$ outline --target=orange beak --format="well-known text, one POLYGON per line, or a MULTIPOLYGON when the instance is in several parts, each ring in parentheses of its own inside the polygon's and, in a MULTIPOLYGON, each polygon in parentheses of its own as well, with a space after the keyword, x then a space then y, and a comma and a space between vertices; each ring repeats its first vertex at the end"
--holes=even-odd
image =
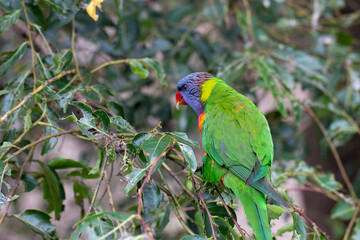
POLYGON ((180 106, 183 105, 187 105, 186 101, 183 99, 183 97, 180 92, 177 92, 176 95, 176 107, 179 111, 180 110, 180 106))

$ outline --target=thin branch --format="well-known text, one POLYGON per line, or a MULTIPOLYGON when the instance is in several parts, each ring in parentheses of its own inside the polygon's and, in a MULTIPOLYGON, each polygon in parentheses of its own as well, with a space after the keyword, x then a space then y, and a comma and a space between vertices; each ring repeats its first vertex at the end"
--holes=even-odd
MULTIPOLYGON (((213 220, 211 215, 209 211, 205 201, 200 190, 198 192, 198 193, 201 201, 203 205, 208 216, 211 227, 212 232, 214 239, 215 240, 217 240, 216 234, 215 232, 213 220)), ((193 174, 192 176, 191 176, 197 190, 198 189, 199 189, 199 186, 196 179, 193 174)))
POLYGON ((93 196, 87 212, 84 218, 85 219, 90 213, 94 206, 95 201, 99 191, 101 184, 101 183, 103 179, 105 174, 105 170, 107 162, 107 157, 105 157, 104 160, 102 168, 101 167, 100 177, 94 190, 94 194, 93 196))
MULTIPOLYGON (((22 0, 22 4, 25 17, 26 21, 27 28, 29 40, 30 45, 32 53, 32 69, 34 81, 34 92, 36 88, 37 77, 36 79, 35 59, 35 55, 36 53, 35 51, 33 42, 31 32, 31 25, 27 12, 25 2, 25 0, 22 0)), ((2 122, 0 119, 0 123, 2 122)))
POLYGON ((351 195, 354 200, 357 199, 357 196, 350 180, 348 177, 341 159, 339 154, 330 137, 328 134, 326 129, 312 109, 301 101, 297 99, 296 99, 299 104, 303 107, 303 109, 307 111, 316 123, 320 129, 329 145, 337 164, 341 174, 348 188, 351 195))
POLYGON ((274 78, 274 79, 278 81, 281 85, 298 104, 309 114, 318 126, 319 127, 327 142, 333 154, 343 179, 344 179, 346 185, 349 190, 351 197, 355 200, 357 199, 357 195, 347 174, 339 154, 328 133, 325 127, 317 116, 312 109, 312 108, 307 105, 302 101, 297 98, 293 93, 280 79, 274 78))
POLYGON ((350 236, 351 231, 353 227, 353 225, 354 225, 360 210, 360 201, 359 201, 356 208, 355 212, 351 219, 349 224, 346 230, 346 232, 344 236, 343 240, 348 240, 350 236))
POLYGON ((175 180, 181 187, 185 193, 186 192, 191 198, 194 198, 194 196, 186 187, 176 175, 164 162, 162 165, 162 166, 175 180))
POLYGON ((79 69, 78 59, 76 54, 75 47, 75 18, 73 18, 72 21, 72 31, 71 44, 71 48, 74 58, 75 65, 76 71, 76 76, 77 74, 80 78, 80 80, 82 80, 79 69))
MULTIPOLYGON (((175 215, 179 221, 180 223, 184 228, 190 235, 195 235, 195 234, 189 227, 183 219, 180 214, 177 207, 174 199, 171 192, 163 186, 160 184, 158 184, 158 186, 160 189, 162 191, 167 194, 167 195, 169 198, 171 206, 174 211, 175 215)), ((155 182, 157 181, 155 180, 154 180, 155 182)))
POLYGON ((244 7, 245 7, 246 19, 248 31, 252 41, 256 48, 257 49, 258 49, 257 42, 253 32, 252 19, 252 15, 250 5, 248 1, 249 0, 242 0, 244 7))
POLYGON ((165 179, 160 169, 159 168, 158 172, 161 178, 168 190, 171 195, 172 199, 173 198, 176 205, 189 221, 196 225, 200 228, 200 225, 192 218, 191 218, 181 206, 177 199, 175 194, 174 194, 169 185, 165 179))
POLYGON ((123 63, 127 63, 131 61, 132 60, 137 60, 135 59, 120 59, 122 60, 117 60, 105 62, 105 63, 91 70, 90 73, 92 74, 101 69, 109 65, 119 64, 123 63))
POLYGON ((226 210, 229 215, 233 221, 237 228, 240 233, 245 240, 247 240, 247 239, 244 232, 242 231, 244 231, 240 226, 236 220, 234 216, 230 210, 229 209, 226 203, 221 195, 221 194, 216 186, 215 185, 215 189, 226 210))
POLYGON ((6 163, 7 162, 27 149, 40 143, 41 142, 46 141, 48 139, 66 134, 72 134, 70 133, 80 132, 80 130, 66 130, 68 131, 61 132, 44 137, 29 144, 21 148, 9 157, 2 162, 6 163))
MULTIPOLYGON (((113 212, 117 212, 116 211, 114 203, 113 197, 110 186, 110 178, 109 178, 107 173, 108 172, 104 171, 104 175, 106 182, 106 187, 109 199, 109 204, 113 212)), ((120 225, 120 221, 116 219, 115 220, 116 224, 119 225, 120 225)), ((122 234, 121 228, 119 228, 119 233, 122 234)))
POLYGON ((76 73, 76 70, 72 69, 74 70, 62 71, 61 73, 54 77, 48 80, 43 83, 30 94, 25 97, 19 104, 12 109, 5 113, 0 119, 0 124, 10 115, 21 107, 31 98, 42 90, 48 85, 57 80, 58 80, 67 75, 76 73))

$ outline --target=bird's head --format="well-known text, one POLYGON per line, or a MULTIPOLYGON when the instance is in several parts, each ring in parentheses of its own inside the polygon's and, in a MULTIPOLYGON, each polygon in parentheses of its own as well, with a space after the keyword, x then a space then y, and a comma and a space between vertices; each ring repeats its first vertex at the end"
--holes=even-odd
POLYGON ((197 113, 198 115, 202 113, 204 110, 204 105, 201 101, 200 99, 201 95, 201 85, 209 79, 215 77, 215 76, 209 73, 203 72, 197 72, 188 75, 181 79, 177 85, 178 91, 176 94, 176 106, 179 110, 181 105, 188 105, 192 107, 197 113))

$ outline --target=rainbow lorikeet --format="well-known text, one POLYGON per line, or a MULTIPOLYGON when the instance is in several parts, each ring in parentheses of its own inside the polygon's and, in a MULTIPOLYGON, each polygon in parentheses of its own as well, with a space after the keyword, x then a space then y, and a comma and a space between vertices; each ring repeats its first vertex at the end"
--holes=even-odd
POLYGON ((199 72, 188 75, 180 80, 177 86, 178 90, 176 94, 177 109, 182 105, 190 105, 198 115, 198 120, 204 152, 203 174, 204 179, 215 184, 220 183, 232 191, 240 199, 255 235, 258 240, 272 239, 267 213, 266 200, 266 195, 282 205, 288 208, 288 204, 275 190, 269 182, 270 178, 270 170, 273 159, 273 143, 269 127, 266 118, 248 98, 237 92, 222 80, 208 73, 199 72))

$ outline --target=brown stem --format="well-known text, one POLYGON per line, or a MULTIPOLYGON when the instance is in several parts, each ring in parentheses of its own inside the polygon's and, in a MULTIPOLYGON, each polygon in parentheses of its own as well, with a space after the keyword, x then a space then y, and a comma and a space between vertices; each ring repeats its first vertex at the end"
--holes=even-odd
MULTIPOLYGON (((31 25, 27 12, 25 2, 25 0, 22 0, 22 4, 25 17, 26 21, 27 28, 29 40, 30 45, 32 53, 32 69, 34 81, 34 92, 36 88, 36 83, 37 79, 36 77, 35 60, 35 56, 36 52, 35 51, 33 42, 32 38, 31 29, 31 25)), ((0 122, 1 124, 1 120, 0 122)))
MULTIPOLYGON (((104 171, 104 175, 106 182, 106 189, 108 194, 109 200, 109 204, 113 212, 117 212, 116 211, 114 203, 113 197, 110 186, 110 179, 106 171, 104 171)), ((116 219, 115 221, 117 225, 120 225, 120 221, 116 219)), ((121 228, 118 229, 120 234, 122 234, 121 228)))
POLYGON ((105 157, 102 168, 101 167, 100 179, 98 181, 94 191, 94 195, 93 196, 87 212, 84 218, 86 218, 90 213, 94 206, 95 201, 99 191, 101 184, 102 181, 105 175, 106 170, 107 158, 105 157))
POLYGON ((346 232, 344 236, 343 240, 348 240, 350 236, 351 231, 353 227, 353 225, 354 225, 360 210, 360 200, 358 203, 354 214, 350 221, 350 222, 346 230, 346 232))

